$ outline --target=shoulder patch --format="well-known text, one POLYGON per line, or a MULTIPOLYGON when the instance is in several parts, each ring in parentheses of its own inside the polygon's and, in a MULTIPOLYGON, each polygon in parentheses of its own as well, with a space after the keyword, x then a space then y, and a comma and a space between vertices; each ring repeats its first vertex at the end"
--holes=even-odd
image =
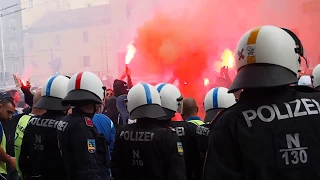
POLYGON ((96 146, 95 139, 88 139, 87 142, 88 149, 89 153, 95 153, 96 149, 96 146))
POLYGON ((183 147, 181 142, 177 142, 177 150, 179 155, 183 155, 184 154, 183 147))
POLYGON ((93 127, 93 123, 91 119, 87 117, 85 117, 85 122, 87 126, 92 127, 93 127))

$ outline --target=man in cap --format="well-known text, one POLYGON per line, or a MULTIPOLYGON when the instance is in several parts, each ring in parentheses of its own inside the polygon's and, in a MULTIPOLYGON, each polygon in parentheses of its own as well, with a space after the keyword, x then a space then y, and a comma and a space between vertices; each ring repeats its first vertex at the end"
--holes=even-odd
POLYGON ((110 97, 107 102, 106 107, 106 115, 112 120, 114 125, 115 125, 116 130, 123 124, 122 121, 122 119, 120 118, 118 110, 116 105, 117 101, 117 98, 120 96, 128 93, 128 87, 127 83, 121 80, 116 79, 114 82, 113 86, 114 96, 110 97))

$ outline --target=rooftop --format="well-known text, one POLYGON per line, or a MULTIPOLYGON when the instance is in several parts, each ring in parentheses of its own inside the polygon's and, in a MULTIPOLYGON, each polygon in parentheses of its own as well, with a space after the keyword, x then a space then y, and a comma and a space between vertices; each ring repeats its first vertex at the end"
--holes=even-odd
POLYGON ((100 6, 93 6, 85 8, 78 9, 74 9, 61 11, 49 12, 46 14, 37 22, 32 26, 28 28, 25 32, 30 34, 34 34, 50 32, 59 31, 70 29, 92 26, 106 25, 110 23, 109 5, 102 5, 100 6))

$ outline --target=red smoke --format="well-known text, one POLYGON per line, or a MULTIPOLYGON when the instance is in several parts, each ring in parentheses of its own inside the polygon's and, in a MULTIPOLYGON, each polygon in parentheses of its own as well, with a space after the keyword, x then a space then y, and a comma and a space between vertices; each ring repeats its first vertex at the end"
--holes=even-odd
MULTIPOLYGON (((210 27, 205 27, 205 23, 199 24, 195 23, 191 18, 181 17, 176 17, 163 13, 157 13, 152 19, 144 23, 143 26, 138 29, 138 32, 134 42, 139 57, 139 62, 145 67, 144 72, 149 73, 155 73, 172 72, 172 75, 177 77, 179 84, 179 89, 185 97, 192 97, 196 99, 199 105, 201 105, 203 101, 203 94, 206 92, 201 92, 204 88, 202 74, 208 69, 207 61, 212 53, 210 50, 212 41, 211 36, 210 27)), ((169 82, 169 79, 164 80, 169 82)))
POLYGON ((211 40, 209 36, 206 36, 211 33, 205 28, 200 27, 192 22, 187 18, 174 17, 164 13, 157 13, 152 19, 144 23, 138 30, 137 36, 134 43, 140 58, 139 61, 146 67, 147 71, 155 73, 160 73, 167 69, 175 73, 175 74, 179 79, 188 81, 188 84, 194 84, 191 82, 200 80, 203 72, 207 67, 207 62, 210 52, 210 44, 211 40))
MULTIPOLYGON (((285 26, 290 28, 296 18, 292 16, 278 20, 274 16, 282 17, 284 10, 274 10, 274 6, 279 6, 279 1, 273 0, 242 1, 230 0, 219 1, 215 0, 204 0, 198 1, 194 0, 182 1, 177 0, 168 2, 164 0, 163 7, 159 7, 163 11, 155 11, 155 15, 141 26, 137 28, 137 34, 134 40, 134 45, 137 51, 137 60, 140 67, 133 69, 138 69, 146 75, 153 73, 158 74, 171 72, 179 78, 180 88, 184 96, 190 96, 195 98, 199 104, 202 104, 205 92, 200 93, 205 89, 203 82, 203 78, 216 79, 208 76, 213 71, 215 64, 224 64, 222 63, 215 63, 215 61, 221 61, 221 50, 229 48, 234 49, 240 37, 248 30, 256 26, 267 24, 271 24, 285 26), (231 47, 227 47, 229 43, 236 44, 231 47), (265 7, 270 7, 266 11, 265 7), (218 46, 223 49, 218 50, 218 46), (187 85, 183 85, 186 80, 187 85), (203 72, 207 75, 202 76, 203 72)), ((296 7, 290 7, 290 10, 285 10, 292 14, 296 11, 296 7)), ((287 7, 287 3, 280 6, 287 7)))

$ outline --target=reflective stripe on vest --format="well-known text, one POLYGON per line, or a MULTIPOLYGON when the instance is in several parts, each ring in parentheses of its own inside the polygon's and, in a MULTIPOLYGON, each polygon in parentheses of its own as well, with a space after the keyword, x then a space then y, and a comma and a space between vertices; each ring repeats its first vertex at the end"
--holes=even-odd
POLYGON ((21 148, 23 138, 25 129, 28 123, 31 118, 31 116, 27 115, 23 115, 19 120, 18 125, 17 123, 15 134, 14 146, 16 161, 16 168, 18 172, 19 177, 22 179, 22 174, 19 168, 19 159, 21 148))
POLYGON ((189 120, 188 122, 192 123, 198 126, 205 124, 203 121, 199 120, 189 120))
MULTIPOLYGON (((2 138, 0 146, 3 148, 4 152, 6 152, 6 138, 3 128, 2 130, 2 138)), ((7 174, 6 165, 6 163, 1 161, 0 162, 0 173, 3 174, 7 174)))

